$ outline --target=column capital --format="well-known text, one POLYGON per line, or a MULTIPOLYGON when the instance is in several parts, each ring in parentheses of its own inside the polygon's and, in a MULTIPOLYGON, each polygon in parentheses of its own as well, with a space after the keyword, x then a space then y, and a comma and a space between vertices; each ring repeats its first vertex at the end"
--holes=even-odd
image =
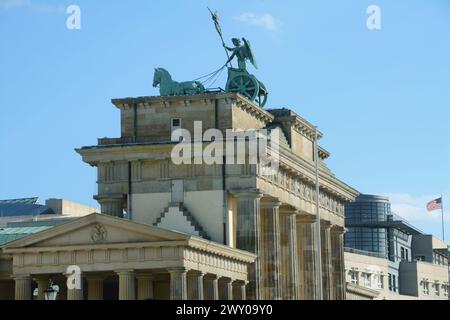
POLYGON ((233 281, 233 279, 229 277, 223 276, 224 277, 219 277, 219 282, 228 283, 232 283, 233 281))
POLYGON ((248 280, 244 280, 236 279, 237 280, 234 280, 231 282, 239 285, 246 285, 250 282, 248 280))
POLYGON ((217 280, 219 279, 218 275, 214 274, 213 274, 207 273, 209 274, 205 274, 204 277, 205 279, 210 280, 217 280))
POLYGON ((256 189, 252 188, 253 189, 233 189, 228 191, 235 197, 239 199, 258 199, 262 197, 264 195, 263 194, 260 189, 256 189))
POLYGON ((331 228, 332 226, 331 222, 326 220, 321 220, 320 223, 322 228, 327 229, 327 228, 331 228))
POLYGON ((201 277, 205 276, 206 273, 202 271, 196 270, 190 270, 187 275, 189 276, 187 277, 201 277))
POLYGON ((189 270, 187 268, 183 267, 175 267, 171 268, 167 268, 167 271, 170 273, 187 273, 189 270))
POLYGON ((272 209, 280 207, 282 203, 280 202, 278 198, 266 197, 267 198, 262 198, 260 204, 261 208, 267 208, 272 209))
POLYGON ((96 199, 99 203, 106 202, 122 202, 124 198, 124 195, 121 193, 116 193, 112 194, 96 195, 94 197, 95 201, 96 199))
POLYGON ((311 224, 317 222, 316 220, 316 216, 315 215, 307 214, 298 214, 296 217, 297 222, 307 224, 311 224))
POLYGON ((133 269, 124 269, 122 270, 115 270, 114 272, 119 275, 125 275, 134 274, 135 272, 135 270, 133 269))
POLYGON ((29 274, 14 274, 10 276, 12 277, 11 278, 15 280, 31 280, 31 275, 29 274))
POLYGON ((280 214, 287 215, 292 215, 297 216, 299 214, 299 210, 297 208, 286 206, 280 206, 279 211, 280 214))
POLYGON ((348 230, 345 227, 336 225, 332 225, 331 228, 331 232, 334 233, 339 234, 343 234, 348 230))

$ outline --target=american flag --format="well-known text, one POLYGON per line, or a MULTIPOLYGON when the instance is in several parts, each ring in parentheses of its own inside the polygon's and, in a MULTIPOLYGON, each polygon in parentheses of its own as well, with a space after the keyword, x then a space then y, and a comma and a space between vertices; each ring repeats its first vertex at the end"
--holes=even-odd
POLYGON ((442 209, 442 197, 435 199, 429 202, 426 207, 428 211, 434 211, 432 210, 442 209))

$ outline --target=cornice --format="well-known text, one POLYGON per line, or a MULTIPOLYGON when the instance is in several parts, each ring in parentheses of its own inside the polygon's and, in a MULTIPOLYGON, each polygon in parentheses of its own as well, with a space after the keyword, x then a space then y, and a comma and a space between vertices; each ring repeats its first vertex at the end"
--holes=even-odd
POLYGON ((262 109, 251 102, 243 96, 237 93, 235 103, 234 101, 235 106, 250 114, 252 116, 260 120, 266 124, 272 122, 274 118, 274 116, 267 112, 262 109))
MULTIPOLYGON (((314 185, 315 181, 315 167, 313 163, 302 158, 294 154, 289 150, 281 146, 280 146, 279 150, 280 160, 279 165, 286 170, 298 176, 303 180, 314 185)), ((319 167, 319 176, 320 188, 346 201, 353 201, 360 193, 331 174, 319 167), (342 192, 336 192, 336 189, 340 190, 342 192), (326 185, 330 185, 330 188, 326 185)))
MULTIPOLYGON (((289 123, 291 127, 299 133, 311 140, 315 140, 315 135, 316 127, 312 124, 291 110, 286 108, 280 109, 269 109, 268 112, 275 116, 274 122, 285 122, 289 123)), ((318 140, 322 138, 323 134, 317 129, 317 136, 318 140)))

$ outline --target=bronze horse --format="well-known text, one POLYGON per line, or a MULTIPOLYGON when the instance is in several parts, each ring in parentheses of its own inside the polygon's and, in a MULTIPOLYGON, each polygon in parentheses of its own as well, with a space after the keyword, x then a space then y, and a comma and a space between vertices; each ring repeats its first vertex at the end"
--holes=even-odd
POLYGON ((197 94, 204 93, 205 89, 202 83, 198 81, 177 82, 172 80, 171 76, 169 72, 163 68, 155 68, 153 83, 153 87, 157 87, 159 84, 160 94, 162 96, 187 95, 192 94, 197 94))

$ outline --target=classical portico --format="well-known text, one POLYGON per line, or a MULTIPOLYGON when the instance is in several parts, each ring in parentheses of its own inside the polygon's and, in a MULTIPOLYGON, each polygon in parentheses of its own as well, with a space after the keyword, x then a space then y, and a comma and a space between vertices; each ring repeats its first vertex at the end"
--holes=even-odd
MULTIPOLYGON (((10 257, 12 269, 10 277, 14 282, 14 296, 16 300, 31 300, 33 287, 38 287, 40 300, 50 280, 61 288, 57 299, 78 300, 90 300, 113 299, 126 300, 169 299, 246 299, 242 292, 247 282, 247 267, 256 260, 253 254, 182 233, 166 230, 100 214, 93 214, 10 243, 2 248, 4 255, 10 257), (70 279, 74 274, 67 270, 71 265, 79 268, 81 281, 79 286, 73 287, 70 279), (222 285, 220 292, 218 284, 222 285)), ((0 290, 12 290, 3 286, 0 280, 0 290)))

